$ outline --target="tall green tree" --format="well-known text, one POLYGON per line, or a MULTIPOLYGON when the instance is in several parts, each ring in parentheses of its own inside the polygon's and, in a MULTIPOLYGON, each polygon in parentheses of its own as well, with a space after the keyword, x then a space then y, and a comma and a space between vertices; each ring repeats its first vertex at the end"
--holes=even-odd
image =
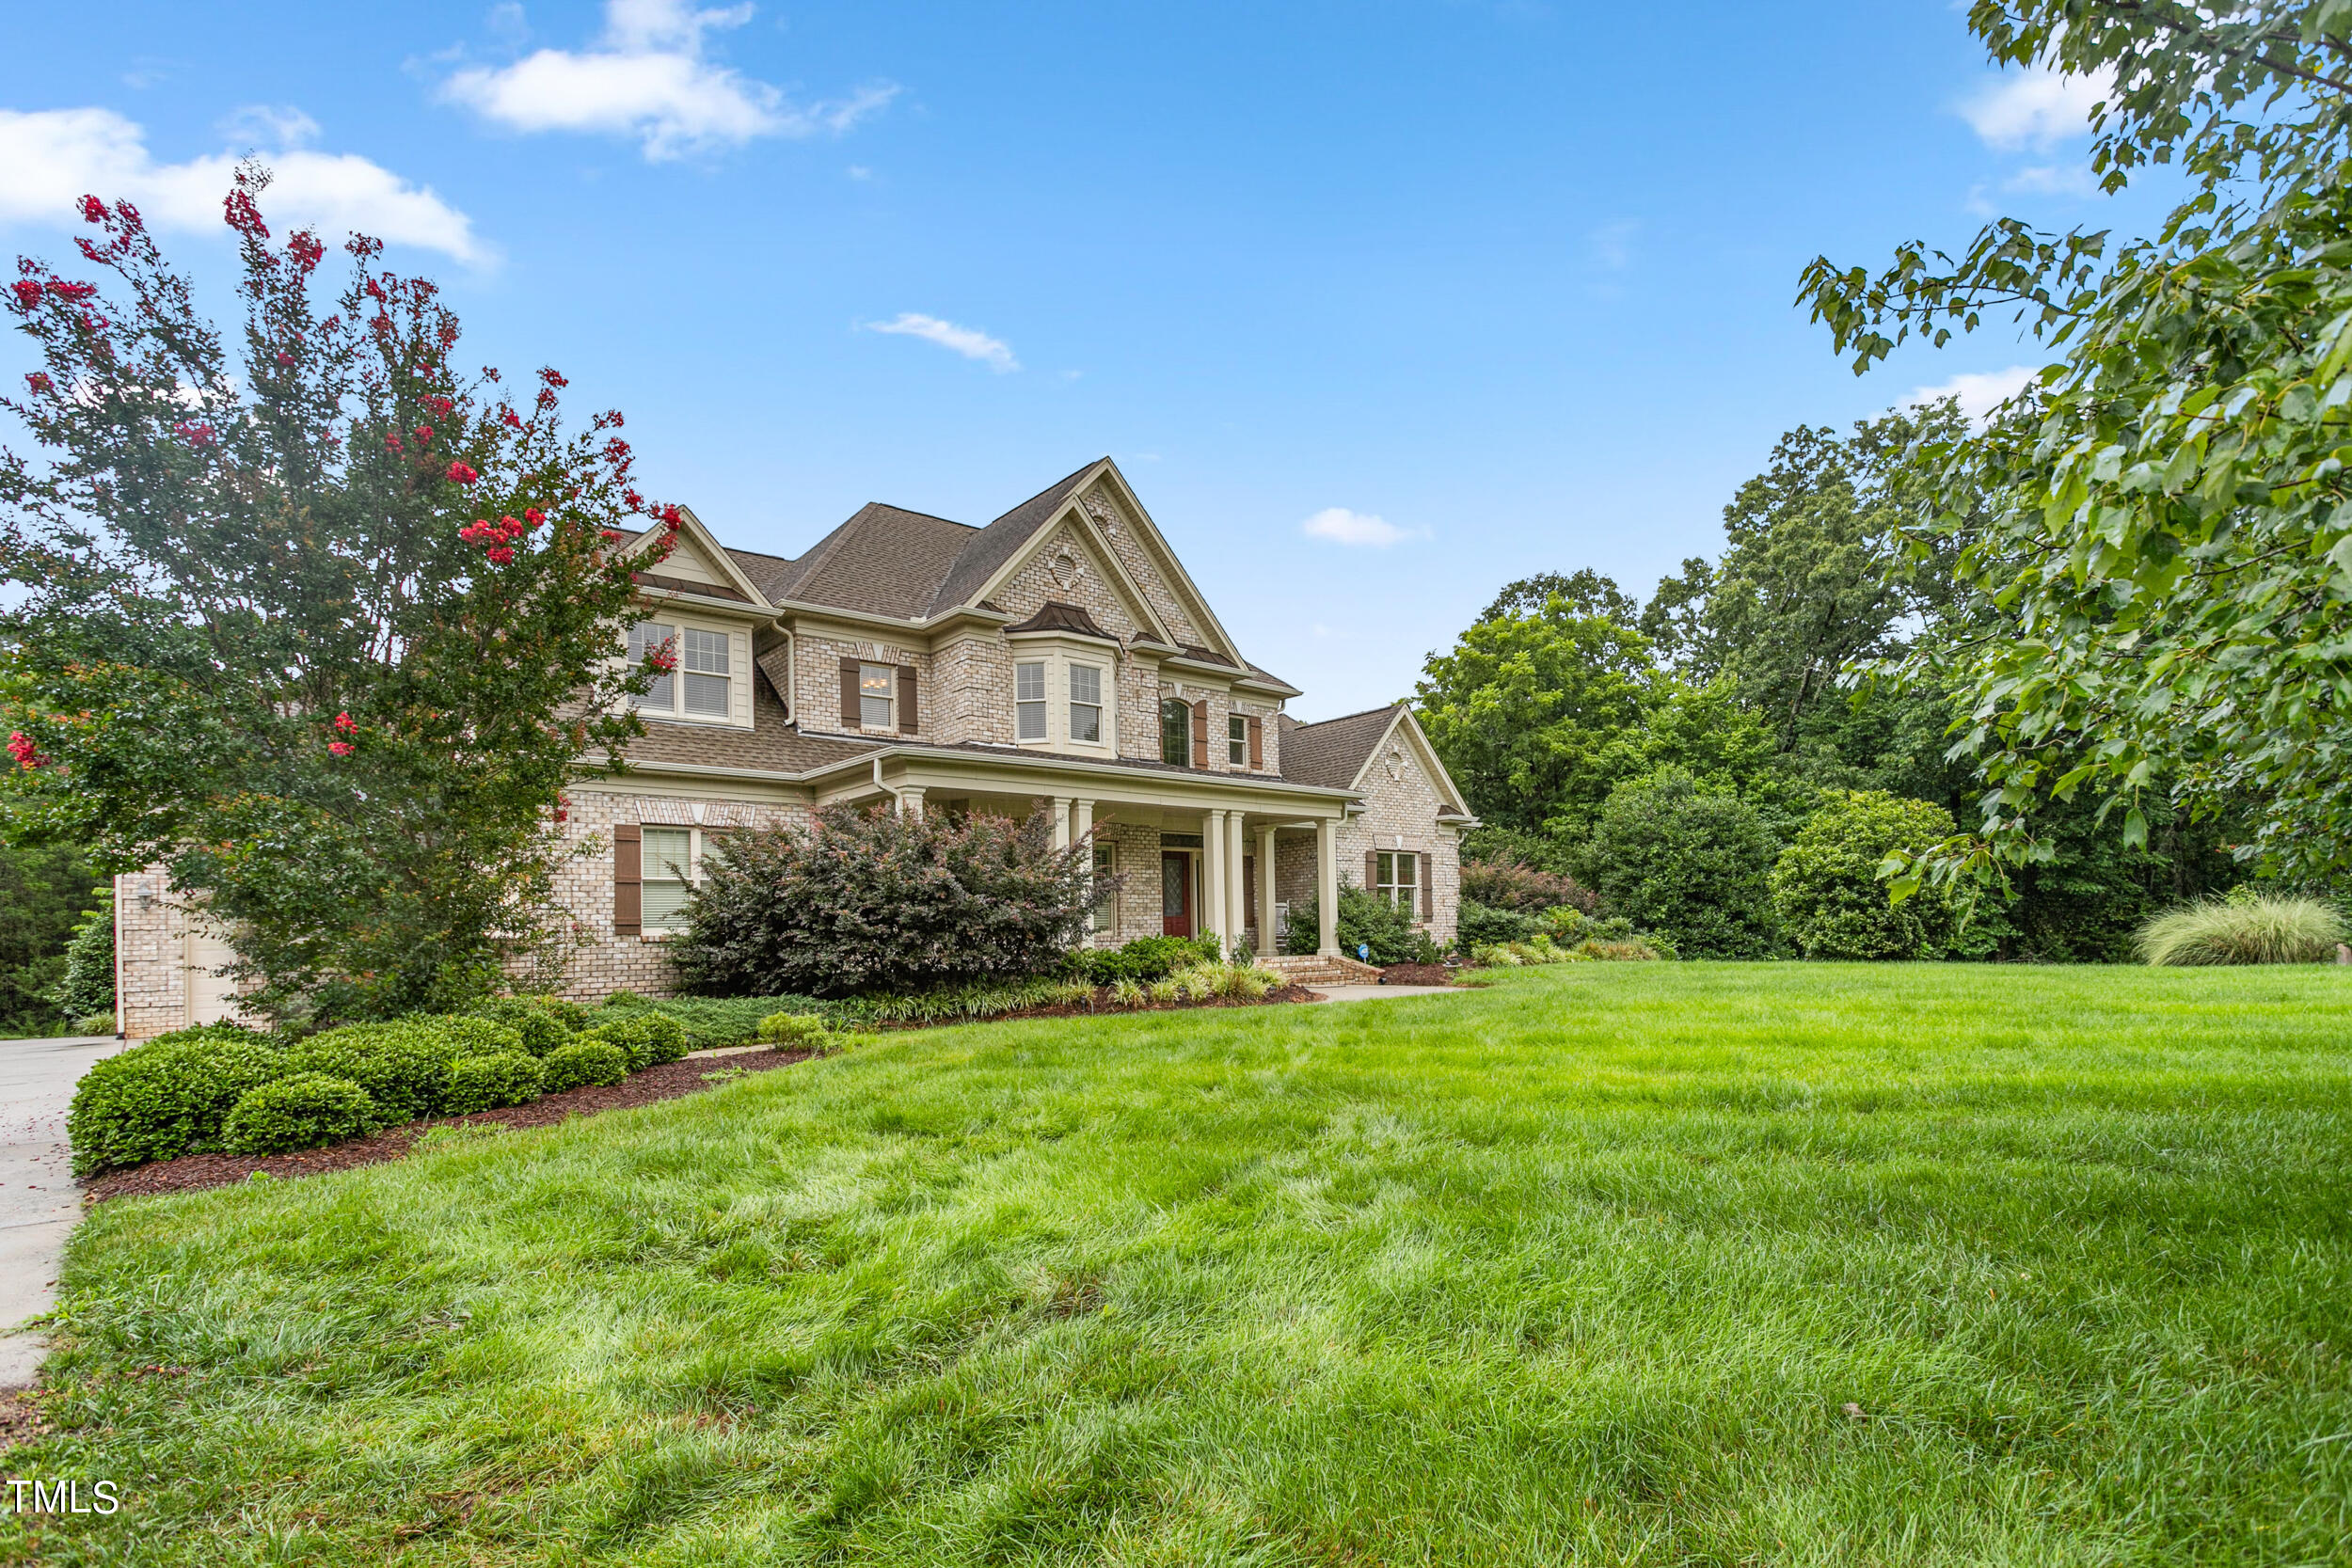
POLYGON ((0 1034, 45 1034, 61 1021, 60 1010, 48 995, 64 975, 66 948, 78 920, 103 895, 102 879, 85 857, 69 846, 50 845, 0 846, 0 1034))
POLYGON ((1453 649, 1430 656, 1417 691, 1421 722, 1474 812, 1496 827, 1529 832, 1557 832, 1565 823, 1581 829, 1616 782, 1608 756, 1621 736, 1640 723, 1650 704, 1653 667, 1647 640, 1625 622, 1552 592, 1533 610, 1489 614, 1467 629, 1453 649))
POLYGON ((308 230, 274 239, 258 204, 267 176, 246 168, 224 206, 241 253, 244 322, 232 347, 202 316, 133 207, 84 198, 86 279, 24 258, 7 302, 42 364, 3 405, 30 434, 44 460, 0 456, 0 574, 21 595, 0 618, 0 719, 15 763, 0 780, 0 832, 88 844, 107 869, 162 863, 178 887, 222 917, 266 1010, 353 1015, 450 1005, 494 983, 502 961, 561 937, 550 888, 564 781, 584 762, 610 766, 636 724, 624 701, 654 673, 615 657, 634 590, 622 519, 643 510, 617 412, 566 435, 553 369, 516 393, 493 371, 462 375, 453 361, 460 327, 429 281, 382 269, 376 243, 355 236, 341 293, 318 298, 323 243, 308 230))
POLYGON ((1947 513, 1920 546, 1956 550, 1961 573, 2007 619, 1996 634, 1920 649, 1914 673, 1960 685, 1967 711, 1962 737, 1986 783, 1981 834, 1954 835, 1902 879, 2047 863, 2055 848, 2035 822, 2079 792, 2113 792, 2127 846, 2148 843, 2151 789, 2200 817, 2244 813, 2243 855, 2279 876, 2322 881, 2352 867, 2352 6, 2332 0, 2193 7, 2162 0, 1977 0, 1968 16, 1994 60, 2110 79, 2095 119, 2092 166, 2111 191, 2154 162, 2185 170, 2192 189, 2153 237, 2118 244, 2105 232, 2045 233, 2003 218, 1956 255, 1911 243, 1880 273, 1814 261, 1801 293, 1859 372, 1914 333, 1940 343, 1997 313, 2021 320, 2058 357, 1992 431, 1922 443, 1952 495, 1986 498, 1981 513, 1947 513))

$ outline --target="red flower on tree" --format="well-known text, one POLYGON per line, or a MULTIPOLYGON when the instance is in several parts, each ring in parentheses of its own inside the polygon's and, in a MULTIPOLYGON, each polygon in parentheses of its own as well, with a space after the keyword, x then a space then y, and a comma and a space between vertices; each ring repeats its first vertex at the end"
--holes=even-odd
POLYGON ((44 292, 40 283, 28 279, 22 279, 11 286, 17 309, 21 311, 29 311, 38 307, 43 296, 44 292))
POLYGON ((331 753, 338 756, 347 756, 356 750, 352 743, 338 739, 329 742, 328 749, 331 753))
POLYGON ((453 460, 447 468, 445 476, 451 482, 468 485, 473 484, 480 477, 476 470, 460 460, 453 460))
POLYGON ((27 373, 26 380, 29 390, 40 395, 48 395, 54 391, 54 383, 49 375, 44 372, 36 372, 27 373))
POLYGON ((191 447, 201 449, 214 445, 217 435, 211 423, 200 421, 187 421, 175 425, 175 433, 187 441, 191 447))
POLYGON ((346 735, 357 734, 358 726, 347 711, 339 712, 332 722, 335 728, 346 735))
POLYGON ((81 209, 86 221, 94 224, 102 223, 108 216, 108 210, 103 202, 93 195, 85 195, 80 203, 81 209))
POLYGON ((21 732, 12 732, 7 749, 21 769, 33 769, 45 765, 48 759, 40 752, 35 743, 21 732))

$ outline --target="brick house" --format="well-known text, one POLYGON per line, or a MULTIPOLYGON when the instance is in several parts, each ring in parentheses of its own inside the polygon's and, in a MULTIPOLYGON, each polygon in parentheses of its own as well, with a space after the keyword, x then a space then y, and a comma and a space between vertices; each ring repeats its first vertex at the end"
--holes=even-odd
MULTIPOLYGON (((870 503, 794 559, 724 547, 690 512, 672 555, 640 576, 644 617, 628 634, 631 654, 668 641, 678 662, 640 705, 647 728, 622 777, 584 780, 572 789, 568 830, 588 850, 564 866, 561 888, 580 938, 567 980, 575 995, 668 989, 663 942, 676 926, 709 833, 799 822, 832 801, 889 803, 901 810, 1049 811, 1061 842, 1086 841, 1120 889, 1098 915, 1094 942, 1111 945, 1149 934, 1216 934, 1271 955, 1289 905, 1321 895, 1323 973, 1338 956, 1328 916, 1341 878, 1403 902, 1440 943, 1455 929, 1459 834, 1473 819, 1404 705, 1304 725, 1283 711, 1297 689, 1247 661, 1111 460, 1087 466, 982 528, 870 503)), ((117 879, 119 992, 126 1032, 138 1037, 223 1015, 234 1001, 212 972, 223 956, 148 874, 117 879)))

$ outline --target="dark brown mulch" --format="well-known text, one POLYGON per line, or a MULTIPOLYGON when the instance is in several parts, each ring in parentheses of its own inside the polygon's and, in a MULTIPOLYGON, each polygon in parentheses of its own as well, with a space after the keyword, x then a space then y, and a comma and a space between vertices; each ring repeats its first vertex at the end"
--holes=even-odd
POLYGON ((1442 986, 1454 984, 1459 979, 1459 972, 1442 965, 1402 963, 1384 967, 1380 974, 1380 983, 1391 985, 1442 986))
POLYGON ((592 1085, 548 1095, 528 1104, 454 1117, 426 1118, 387 1129, 369 1137, 292 1153, 261 1157, 214 1153, 195 1154, 101 1175, 84 1185, 87 1200, 199 1190, 242 1181, 258 1173, 281 1179, 347 1169, 402 1159, 425 1131, 441 1126, 485 1125, 518 1129, 560 1123, 573 1117, 651 1103, 710 1088, 705 1075, 730 1069, 760 1071, 789 1066, 814 1053, 804 1051, 754 1051, 715 1057, 690 1057, 641 1070, 615 1086, 592 1085))
POLYGON ((1244 1007, 1322 1001, 1322 994, 1296 984, 1286 984, 1269 990, 1262 998, 1216 998, 1162 1003, 1146 1002, 1131 1006, 1116 1004, 1108 988, 1098 988, 1092 1005, 1057 1004, 967 1019, 945 1019, 901 1022, 882 1022, 859 1027, 889 1032, 955 1026, 966 1023, 1089 1016, 1119 1016, 1136 1013, 1224 1007, 1244 1007))

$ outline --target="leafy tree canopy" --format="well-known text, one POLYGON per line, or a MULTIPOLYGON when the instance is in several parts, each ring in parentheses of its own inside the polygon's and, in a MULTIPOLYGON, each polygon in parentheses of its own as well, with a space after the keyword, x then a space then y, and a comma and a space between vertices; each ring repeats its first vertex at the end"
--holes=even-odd
MULTIPOLYGON (((0 832, 88 844, 109 870, 162 863, 177 887, 221 916, 269 1011, 354 1014, 447 1006, 491 984, 503 958, 558 938, 549 891, 563 783, 584 759, 612 763, 636 724, 624 701, 654 673, 613 657, 633 594, 623 517, 650 508, 634 489, 617 412, 567 436, 553 369, 521 390, 454 368, 459 325, 429 281, 382 270, 377 243, 355 236, 341 293, 319 298, 324 245, 308 230, 274 238, 258 205, 267 176, 245 167, 224 207, 241 250, 244 323, 232 344, 202 318, 134 208, 85 198, 87 281, 26 257, 6 300, 42 364, 3 405, 30 434, 42 458, 0 454, 0 577, 22 594, 0 619, 0 719, 15 762, 0 784, 0 832)), ((670 508, 649 552, 658 559, 677 525, 670 508)))

